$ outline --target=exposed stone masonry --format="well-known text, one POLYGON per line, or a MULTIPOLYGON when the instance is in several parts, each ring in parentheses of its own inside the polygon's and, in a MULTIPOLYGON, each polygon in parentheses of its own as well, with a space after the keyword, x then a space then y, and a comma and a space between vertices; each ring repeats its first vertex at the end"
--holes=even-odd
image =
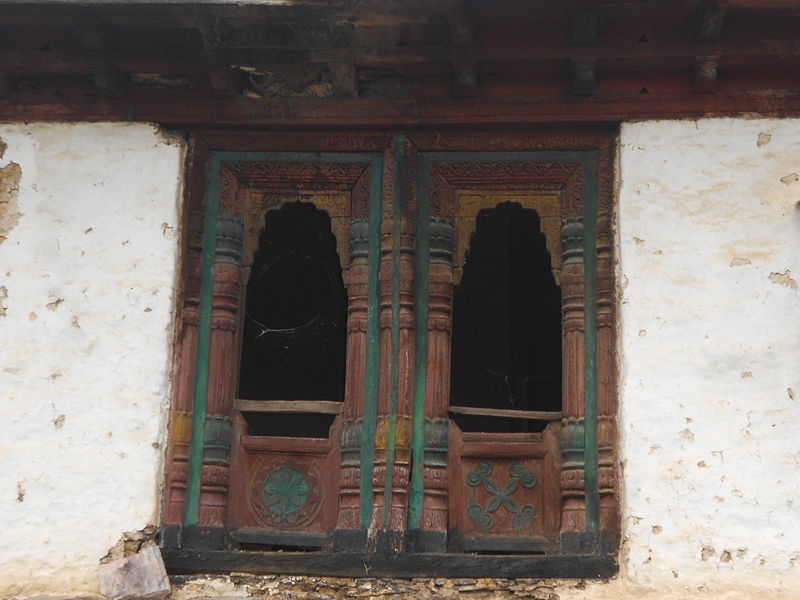
MULTIPOLYGON (((409 579, 367 578, 362 579, 295 576, 256 576, 232 575, 204 578, 181 576, 172 576, 172 600, 204 600, 212 597, 216 600, 290 599, 295 600, 336 600, 350 598, 391 600, 440 600, 452 598, 466 598, 474 600, 518 600, 560 600, 553 586, 536 579, 465 579, 429 578, 409 579)), ((578 581, 569 583, 562 581, 559 586, 569 585, 581 589, 585 583, 578 581)))

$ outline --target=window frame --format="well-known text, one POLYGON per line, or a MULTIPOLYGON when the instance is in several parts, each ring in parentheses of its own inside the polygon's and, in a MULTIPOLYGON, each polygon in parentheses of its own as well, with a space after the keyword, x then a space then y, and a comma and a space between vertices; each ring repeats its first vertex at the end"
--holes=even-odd
MULTIPOLYGON (((208 251, 214 238, 205 226, 220 188, 238 184, 218 177, 223 157, 258 160, 266 154, 303 155, 332 152, 380 162, 382 205, 377 217, 378 236, 371 225, 369 257, 377 294, 387 293, 386 277, 404 252, 420 274, 426 267, 430 241, 420 223, 431 217, 420 170, 450 159, 481 160, 528 159, 544 167, 532 175, 535 180, 595 199, 596 207, 586 201, 583 216, 590 215, 580 240, 563 239, 566 250, 575 259, 576 243, 584 250, 585 259, 581 266, 590 275, 577 291, 589 297, 583 322, 575 322, 575 331, 587 333, 578 343, 588 365, 583 382, 596 397, 583 414, 564 418, 574 437, 584 431, 586 469, 561 469, 562 488, 566 479, 588 490, 576 507, 586 518, 561 531, 559 554, 505 556, 501 570, 484 556, 436 554, 437 564, 428 569, 422 559, 426 545, 421 543, 417 553, 397 554, 400 563, 384 560, 374 552, 363 552, 363 557, 378 570, 369 574, 437 573, 455 576, 460 571, 474 575, 476 568, 488 576, 608 576, 616 570, 615 552, 619 541, 618 482, 616 461, 615 314, 613 259, 611 251, 613 132, 604 127, 589 129, 572 128, 559 131, 491 132, 409 132, 402 136, 385 131, 281 133, 242 136, 218 134, 192 136, 187 163, 186 207, 184 223, 183 289, 176 335, 176 390, 172 410, 161 546, 172 571, 224 572, 233 562, 247 564, 250 572, 363 575, 359 568, 350 568, 341 557, 360 547, 343 545, 344 552, 321 552, 312 564, 293 566, 288 553, 255 553, 256 557, 236 557, 226 549, 226 528, 185 519, 186 482, 192 461, 191 434, 209 430, 203 419, 194 418, 194 428, 190 427, 188 414, 204 407, 198 403, 196 353, 203 340, 198 334, 204 317, 210 326, 211 316, 198 297, 214 295, 207 276, 215 253, 208 251), (410 220, 416 220, 416 259, 401 243, 410 220), (198 558, 203 551, 215 553, 215 565, 198 558), (386 235, 393 227, 397 244, 387 246, 386 235), (410 199, 406 207, 399 201, 404 192, 410 199), (206 279, 200 275, 205 260, 206 279)), ((222 502, 226 500, 212 489, 225 483, 226 474, 206 459, 200 470, 207 496, 222 502)), ((420 418, 411 427, 410 460, 418 465, 413 473, 421 474, 425 451, 420 449, 420 418)), ((562 455, 580 459, 581 443, 561 435, 562 455)), ((417 378, 412 404, 414 418, 424 406, 424 379, 417 378)), ((428 290, 403 288, 391 289, 395 308, 398 296, 411 292, 419 309, 419 295, 428 290)), ((417 310, 415 348, 425 347, 419 335, 429 328, 417 310)), ((409 494, 418 497, 421 489, 412 480, 409 494)), ((362 516, 372 503, 362 498, 362 516)), ((361 480, 372 479, 372 473, 362 473, 361 480)), ((206 442, 205 455, 213 451, 206 442)))

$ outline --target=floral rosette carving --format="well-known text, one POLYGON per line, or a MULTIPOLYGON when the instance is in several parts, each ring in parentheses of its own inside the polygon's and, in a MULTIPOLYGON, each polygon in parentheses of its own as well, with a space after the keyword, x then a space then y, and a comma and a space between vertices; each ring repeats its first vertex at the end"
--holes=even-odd
POLYGON ((255 469, 248 488, 248 501, 252 516, 261 525, 266 528, 283 529, 299 529, 311 523, 318 516, 322 501, 320 490, 321 475, 316 464, 303 464, 293 461, 275 461, 268 464, 261 464, 255 469))

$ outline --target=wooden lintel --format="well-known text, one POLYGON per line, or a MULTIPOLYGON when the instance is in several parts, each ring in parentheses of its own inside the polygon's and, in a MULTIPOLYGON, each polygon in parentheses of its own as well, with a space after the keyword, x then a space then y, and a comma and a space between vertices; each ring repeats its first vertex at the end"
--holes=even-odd
POLYGON ((745 92, 719 92, 715 94, 698 94, 691 92, 641 95, 637 93, 585 96, 531 97, 516 98, 514 102, 475 98, 447 101, 440 98, 424 99, 325 98, 321 99, 273 98, 268 101, 237 98, 188 97, 175 91, 163 90, 159 94, 135 95, 123 98, 106 98, 54 97, 35 93, 9 93, 0 100, 0 120, 8 122, 93 120, 122 121, 136 120, 161 123, 173 128, 216 127, 329 127, 459 126, 479 124, 514 125, 553 122, 612 122, 628 119, 669 118, 690 118, 760 113, 765 116, 800 116, 800 94, 795 90, 766 90, 756 94, 745 92))
POLYGON ((595 94, 596 78, 596 62, 592 60, 571 61, 571 79, 572 85, 571 87, 573 95, 580 96, 586 96, 595 94))
POLYGON ((694 91, 702 93, 717 92, 718 56, 699 56, 695 58, 694 69, 694 91))
POLYGON ((560 420, 563 414, 559 411, 537 411, 483 408, 479 407, 453 406, 449 406, 448 412, 455 414, 483 416, 490 417, 510 418, 534 420, 560 420))

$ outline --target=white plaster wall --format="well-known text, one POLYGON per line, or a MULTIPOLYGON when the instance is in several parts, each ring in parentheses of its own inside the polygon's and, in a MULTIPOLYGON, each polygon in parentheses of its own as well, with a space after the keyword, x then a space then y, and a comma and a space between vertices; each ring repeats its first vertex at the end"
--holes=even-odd
POLYGON ((0 137, 7 146, 0 168, 12 161, 21 166, 18 202, 22 217, 0 245, 0 285, 7 289, 5 316, 0 317, 0 400, 3 420, 0 444, 0 595, 29 595, 41 592, 77 594, 97 592, 96 568, 99 560, 125 531, 139 529, 156 522, 170 387, 172 320, 178 247, 179 198, 183 143, 161 135, 153 126, 134 124, 0 124, 0 137))
POLYGON ((620 136, 618 228, 621 296, 621 422, 624 498, 622 580, 643 592, 648 588, 677 597, 768 598, 800 598, 800 293, 796 280, 800 280, 800 120, 713 119, 694 121, 667 121, 624 124, 620 136))
MULTIPOLYGON (((623 124, 619 158, 618 250, 620 278, 620 392, 623 475, 623 542, 620 575, 610 582, 547 582, 561 600, 627 598, 800 599, 800 445, 796 431, 800 418, 800 232, 800 120, 713 119, 623 124)), ((155 522, 169 388, 171 321, 177 245, 176 228, 182 146, 143 125, 38 125, 0 127, 0 137, 9 145, 0 167, 15 160, 22 168, 19 202, 23 217, 0 246, 0 285, 8 289, 6 316, 0 318, 0 394, 5 422, 0 441, 0 594, 96 593, 96 563, 123 532, 155 522)), ((200 585, 177 596, 244 594, 248 590, 200 585)))

